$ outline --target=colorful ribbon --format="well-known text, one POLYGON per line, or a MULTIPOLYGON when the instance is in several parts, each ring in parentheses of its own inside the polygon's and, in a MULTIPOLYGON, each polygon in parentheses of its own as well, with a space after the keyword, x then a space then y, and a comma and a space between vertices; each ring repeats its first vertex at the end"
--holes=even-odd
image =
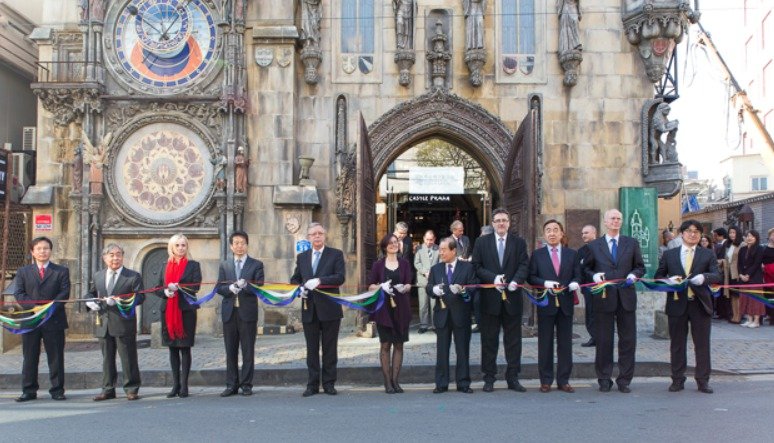
POLYGON ((20 311, 20 313, 14 313, 11 315, 16 315, 28 313, 32 311, 33 315, 21 318, 14 318, 0 313, 0 318, 1 326, 10 332, 17 335, 24 334, 39 327, 49 320, 56 308, 55 302, 51 301, 45 305, 35 307, 30 310, 20 311))

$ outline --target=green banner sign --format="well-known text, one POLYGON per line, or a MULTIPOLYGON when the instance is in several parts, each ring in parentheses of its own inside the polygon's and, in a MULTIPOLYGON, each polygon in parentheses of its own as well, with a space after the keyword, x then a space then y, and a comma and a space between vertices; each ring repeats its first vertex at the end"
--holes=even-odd
POLYGON ((622 234, 626 235, 638 240, 646 268, 646 277, 652 278, 658 266, 658 253, 659 239, 657 205, 657 192, 656 188, 622 187, 619 191, 620 210, 623 215, 622 234))

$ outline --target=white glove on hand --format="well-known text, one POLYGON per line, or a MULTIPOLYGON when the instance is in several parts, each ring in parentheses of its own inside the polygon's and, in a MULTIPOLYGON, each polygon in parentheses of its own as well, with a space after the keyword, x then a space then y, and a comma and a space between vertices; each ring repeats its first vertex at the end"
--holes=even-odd
POLYGON ((462 292, 463 291, 463 287, 461 285, 457 284, 453 284, 449 286, 450 290, 453 294, 458 294, 462 292))
POLYGON ((411 285, 403 284, 398 284, 394 285, 394 287, 397 291, 401 293, 405 293, 409 291, 411 289, 411 285))
POLYGON ((236 281, 235 284, 239 289, 243 289, 246 287, 247 283, 244 279, 240 279, 236 281))
POLYGON ((299 292, 299 296, 302 298, 308 298, 308 291, 305 287, 301 286, 299 292))
POLYGON ((544 287, 547 289, 554 289, 560 286, 558 282, 549 280, 545 280, 544 283, 544 287))
POLYGON ((320 280, 319 278, 315 278, 307 281, 304 285, 305 288, 309 290, 315 290, 320 284, 320 280))
POLYGON ((494 280, 493 284, 502 286, 506 284, 504 280, 504 275, 500 274, 502 275, 497 275, 494 280))
POLYGON ((87 301, 86 304, 86 306, 90 309, 94 311, 100 311, 101 309, 101 308, 98 303, 97 303, 93 301, 87 301))
POLYGON ((703 274, 698 274, 690 279, 690 283, 694 285, 700 286, 704 284, 705 280, 705 278, 703 274))
POLYGON ((579 284, 576 282, 571 282, 568 287, 570 291, 578 291, 580 288, 579 284))
POLYGON ((632 283, 637 281, 638 279, 639 278, 635 275, 631 273, 627 275, 626 280, 632 282, 632 283))
POLYGON ((229 290, 234 294, 236 295, 237 294, 241 291, 240 290, 239 286, 235 283, 229 286, 229 290))
POLYGON ((391 280, 388 280, 380 285, 383 292, 390 295, 393 295, 393 289, 391 285, 391 280))
POLYGON ((444 295, 444 291, 443 288, 441 284, 439 284, 433 287, 433 292, 436 296, 440 296, 444 295))
POLYGON ((593 281, 598 284, 604 281, 605 272, 600 272, 593 275, 593 281))
POLYGON ((106 304, 109 306, 115 306, 116 304, 116 299, 112 297, 107 297, 105 300, 106 304))
POLYGON ((168 289, 166 289, 164 290, 166 297, 171 298, 175 296, 175 291, 172 291, 168 289))
POLYGON ((670 284, 677 285, 681 283, 683 277, 675 275, 677 276, 672 276, 667 278, 668 283, 670 284))
POLYGON ((174 292, 178 290, 179 289, 179 285, 176 283, 169 283, 167 287, 168 290, 174 292))
POLYGON ((515 281, 511 281, 508 286, 508 290, 512 292, 517 290, 518 289, 518 285, 515 281))

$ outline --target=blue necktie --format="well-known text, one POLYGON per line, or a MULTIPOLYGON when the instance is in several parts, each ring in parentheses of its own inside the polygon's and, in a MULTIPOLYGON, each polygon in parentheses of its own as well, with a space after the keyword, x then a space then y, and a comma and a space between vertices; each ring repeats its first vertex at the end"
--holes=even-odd
POLYGON ((313 276, 316 273, 320 258, 320 251, 315 251, 314 254, 314 259, 312 265, 313 276))
POLYGON ((616 239, 611 239, 612 246, 611 247, 611 255, 614 262, 618 261, 617 260, 617 243, 616 239))
POLYGON ((451 264, 448 264, 447 271, 447 280, 448 284, 451 284, 452 282, 453 273, 453 269, 451 264))

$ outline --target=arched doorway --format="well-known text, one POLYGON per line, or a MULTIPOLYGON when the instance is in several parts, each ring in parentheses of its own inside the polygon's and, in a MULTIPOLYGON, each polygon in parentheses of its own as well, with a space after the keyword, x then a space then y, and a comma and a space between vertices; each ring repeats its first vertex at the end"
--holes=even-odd
MULTIPOLYGON (((161 280, 161 273, 165 268, 165 264, 168 259, 168 252, 166 248, 159 248, 151 250, 143 259, 141 274, 143 278, 143 288, 155 288, 161 280)), ((147 334, 151 332, 151 323, 160 321, 160 313, 161 299, 150 293, 146 293, 141 313, 141 333, 147 334)))

